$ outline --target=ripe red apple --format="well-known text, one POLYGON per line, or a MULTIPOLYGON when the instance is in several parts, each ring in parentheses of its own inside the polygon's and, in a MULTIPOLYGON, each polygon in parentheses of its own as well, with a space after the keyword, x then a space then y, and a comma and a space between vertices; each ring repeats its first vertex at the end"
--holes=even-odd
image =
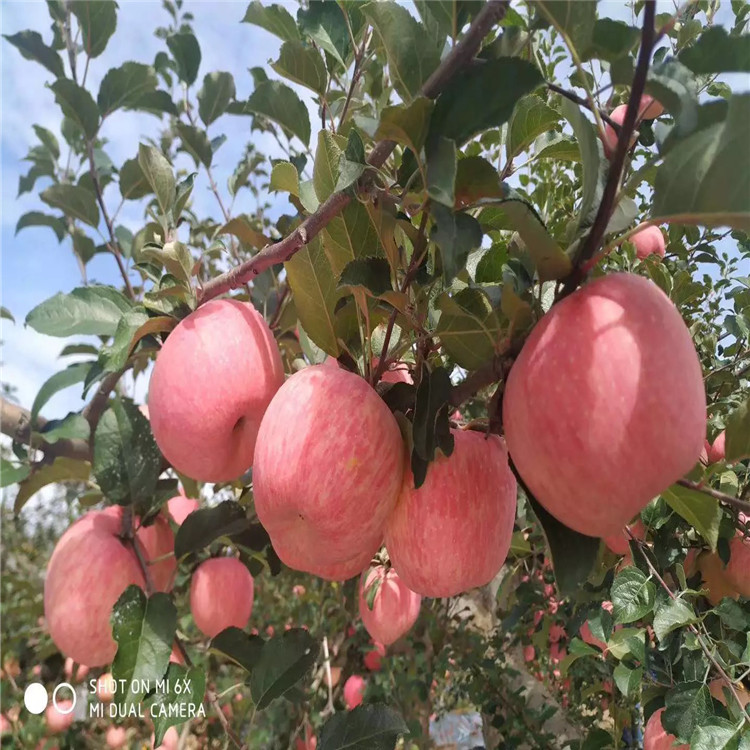
POLYGON ((653 498, 694 467, 701 453, 706 429, 706 403, 701 367, 689 332, 676 308, 662 291, 650 281, 631 274, 617 273, 594 280, 553 307, 534 328, 508 376, 503 405, 503 422, 510 455, 532 493, 545 508, 567 526, 587 535, 605 537, 614 535, 653 498))
POLYGON ((177 562, 174 554, 174 535, 167 520, 163 515, 159 514, 151 525, 139 527, 136 533, 136 538, 142 544, 148 560, 159 560, 149 565, 150 576, 156 591, 165 592, 171 591, 177 568, 177 562))
POLYGON ((52 640, 64 655, 93 667, 102 666, 111 662, 116 652, 116 644, 111 635, 110 616, 113 606, 126 588, 133 583, 144 588, 145 584, 135 553, 120 540, 122 507, 113 506, 101 511, 89 512, 71 526, 58 541, 48 564, 44 590, 45 617, 52 640))
POLYGON ((397 422, 385 404, 363 378, 344 370, 319 365, 305 368, 291 376, 274 397, 261 424, 254 460, 253 478, 255 506, 259 519, 270 535, 274 548, 283 562, 290 567, 332 580, 344 580, 360 573, 380 546, 385 522, 396 501, 403 474, 404 448, 397 422))
POLYGON ((298 737, 295 743, 295 750, 317 750, 317 739, 315 735, 310 735, 305 739, 298 737))
POLYGON ((663 257, 665 256, 665 240, 662 231, 656 226, 649 226, 636 232, 629 237, 629 240, 635 247, 637 257, 641 260, 653 254, 663 257))
POLYGON ((189 498, 181 494, 170 499, 167 503, 167 511, 176 524, 180 526, 188 515, 196 510, 200 507, 198 500, 189 498))
POLYGON ((113 700, 116 688, 116 684, 111 673, 108 672, 103 674, 96 680, 95 685, 97 698, 102 702, 109 702, 113 700))
POLYGON ((343 691, 344 699, 347 710, 351 710, 360 705, 363 701, 366 686, 366 682, 362 676, 358 675, 352 675, 347 680, 344 685, 343 691))
POLYGON ((606 643, 597 638, 593 634, 590 628, 588 621, 585 621, 579 630, 579 635, 584 642, 599 649, 605 653, 607 650, 606 643))
MULTIPOLYGON (((709 689, 711 696, 724 705, 727 706, 727 700, 724 691, 725 686, 729 690, 727 682, 722 678, 717 678, 709 683, 709 689)), ((734 689, 744 708, 750 703, 750 691, 739 685, 735 685, 734 689)))
MULTIPOLYGON (((750 537, 745 537, 742 531, 738 531, 734 538, 729 542, 730 552, 730 559, 725 571, 726 579, 735 591, 744 597, 750 597, 750 537)), ((746 524, 750 521, 744 514, 740 513, 740 521, 746 524)))
POLYGON ((252 305, 234 300, 223 299, 210 301, 182 320, 170 334, 158 355, 150 382, 148 402, 153 433, 160 450, 175 469, 197 480, 209 482, 232 481, 250 469, 259 425, 270 400, 284 381, 283 364, 272 333, 265 321, 252 305))
POLYGON ((652 714, 647 723, 644 733, 643 746, 644 750, 689 750, 689 746, 681 744, 679 745, 673 744, 677 741, 675 736, 666 732, 663 727, 661 719, 664 709, 662 708, 652 714))
POLYGON ((237 558, 222 557, 210 559, 200 564, 193 574, 190 589, 190 607, 196 626, 207 636, 212 638, 227 627, 233 626, 242 629, 247 626, 252 610, 254 594, 254 584, 252 576, 244 565, 237 558))
POLYGON ((0 715, 0 736, 8 734, 12 732, 12 727, 10 721, 4 713, 0 715))
POLYGON ((105 741, 108 748, 115 750, 125 747, 127 740, 127 732, 124 727, 110 726, 107 730, 105 737, 105 741))
POLYGON ((490 582, 503 565, 509 550, 516 510, 516 481, 508 465, 507 451, 502 438, 469 430, 451 429, 455 445, 451 457, 440 455, 429 465, 425 481, 419 489, 415 489, 411 470, 406 472, 398 502, 386 526, 385 542, 394 568, 404 585, 422 596, 447 597, 490 582))
POLYGON ((640 119, 645 120, 655 119, 663 114, 664 108, 660 102, 649 95, 643 93, 639 106, 639 115, 640 119))
MULTIPOLYGON (((370 672, 380 671, 382 664, 382 657, 384 654, 384 650, 382 654, 380 649, 376 648, 365 653, 363 660, 364 665, 370 672)), ((377 646, 381 644, 374 644, 377 646)))
POLYGON ((373 639, 385 645, 390 645, 408 632, 417 620, 420 611, 421 597, 407 587, 393 568, 378 565, 365 571, 362 575, 359 588, 359 611, 366 629, 373 639), (377 586, 371 608, 366 604, 372 586, 377 586))
MULTIPOLYGON (((175 727, 171 726, 165 733, 162 743, 155 750, 178 750, 179 744, 179 735, 175 727)), ((152 732, 151 739, 151 746, 154 747, 155 741, 155 736, 152 732)))
POLYGON ((181 651, 175 643, 170 654, 169 661, 180 665, 185 666, 185 661, 181 651))
MULTIPOLYGON (((618 140, 618 135, 612 126, 605 122, 604 124, 605 136, 603 142, 604 150, 606 156, 611 157, 614 153, 618 140)), ((608 117, 620 126, 623 123, 628 105, 624 104, 616 107, 608 117)))
POLYGON ((707 455, 708 463, 717 463, 725 460, 726 456, 725 442, 726 438, 725 430, 721 431, 712 444, 711 443, 707 450, 707 455))
POLYGON ((72 700, 57 700, 57 708, 51 701, 45 711, 45 717, 47 728, 49 734, 57 734, 66 731, 72 724, 74 720, 74 713, 71 709, 73 705, 72 700), (63 714, 61 711, 68 712, 63 714))
MULTIPOLYGON (((628 555, 630 551, 629 543, 630 537, 624 527, 620 533, 605 537, 603 540, 608 548, 617 555, 628 555)), ((630 524, 630 529, 636 539, 643 539, 645 535, 645 527, 639 518, 635 523, 630 524)))
MULTIPOLYGON (((390 364, 388 368, 381 377, 381 381, 387 383, 394 383, 403 382, 409 384, 413 384, 413 380, 406 364, 402 362, 395 362, 390 364)), ((372 361, 372 367, 377 368, 380 359, 376 356, 372 361)))

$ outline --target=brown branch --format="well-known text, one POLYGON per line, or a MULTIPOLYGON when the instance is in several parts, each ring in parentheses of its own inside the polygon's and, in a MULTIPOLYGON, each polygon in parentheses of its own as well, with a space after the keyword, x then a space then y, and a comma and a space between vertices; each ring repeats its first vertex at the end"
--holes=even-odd
MULTIPOLYGON (((579 96, 551 82, 547 82, 547 88, 556 93, 591 111, 592 107, 588 99, 579 96)), ((619 135, 622 128, 621 124, 615 121, 607 114, 603 110, 598 109, 599 114, 602 119, 613 128, 615 132, 619 135)))
POLYGON ((125 371, 121 370, 108 374, 102 381, 92 399, 82 411, 82 415, 89 422, 90 428, 90 434, 92 439, 100 418, 107 406, 109 401, 109 395, 115 387, 125 371))
MULTIPOLYGON (((308 217, 290 234, 280 241, 266 247, 252 258, 227 272, 207 282, 199 292, 198 305, 243 285, 271 266, 288 260, 318 234, 350 201, 350 196, 340 192, 332 195, 312 214, 308 217)), ((491 29, 504 16, 510 0, 489 0, 475 18, 465 36, 451 51, 422 87, 421 95, 434 99, 442 90, 448 81, 472 59, 480 49, 481 42, 491 29)), ((370 153, 367 164, 378 169, 384 164, 395 148, 396 142, 385 140, 379 142, 370 153)))
POLYGON ((638 116, 639 108, 644 89, 656 35, 654 23, 655 19, 655 0, 646 0, 641 36, 641 44, 637 63, 627 107, 598 211, 591 229, 574 257, 573 270, 565 282, 557 298, 559 300, 571 294, 583 280, 585 272, 582 268, 583 264, 594 256, 602 241, 613 210, 627 153, 638 116))
POLYGON ((675 483, 686 488, 703 493, 716 499, 720 502, 746 514, 750 514, 750 502, 739 499, 705 485, 698 484, 685 479, 680 479, 675 483))

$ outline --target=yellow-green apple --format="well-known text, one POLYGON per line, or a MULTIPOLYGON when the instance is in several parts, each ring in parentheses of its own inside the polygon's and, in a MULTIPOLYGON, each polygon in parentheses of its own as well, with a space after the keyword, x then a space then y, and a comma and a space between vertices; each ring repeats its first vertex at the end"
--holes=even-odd
POLYGON ((666 732, 663 727, 662 722, 662 716, 664 709, 662 708, 652 714, 648 721, 644 732, 643 745, 644 750, 689 750, 689 746, 682 744, 676 745, 677 738, 673 735, 666 732))
POLYGON ((127 733, 125 727, 110 726, 107 730, 105 737, 106 746, 114 750, 118 750, 121 748, 125 747, 127 740, 127 733))
POLYGON ((664 107, 660 102, 649 95, 643 93, 639 106, 639 119, 646 120, 654 119, 662 115, 664 111, 664 107))
POLYGON ((71 710, 73 706, 72 700, 58 700, 56 707, 54 703, 50 702, 45 711, 45 718, 47 729, 49 734, 57 734, 66 731, 72 724, 74 720, 74 712, 71 710))
POLYGON ((344 684, 343 693, 345 703, 347 710, 351 710, 360 705, 363 701, 364 695, 366 688, 366 680, 361 676, 356 674, 349 677, 344 684))
POLYGON ((359 612, 366 630, 374 640, 387 646, 393 643, 409 631, 418 618, 421 604, 421 596, 410 590, 392 567, 378 565, 363 572, 359 588, 359 612), (372 608, 368 604, 368 598, 372 603, 372 608))
MULTIPOLYGON (((737 593, 744 597, 750 597, 750 536, 745 536, 743 531, 738 531, 734 538, 729 542, 730 554, 730 559, 726 567, 725 573, 727 581, 737 593)), ((739 513, 740 522, 747 526, 750 520, 745 514, 739 513)))
POLYGON ((282 360, 272 333, 266 322, 250 303, 224 299, 210 301, 182 320, 170 334, 158 355, 150 382, 148 403, 153 434, 161 451, 174 468, 192 478, 208 482, 219 482, 237 479, 250 468, 260 422, 268 404, 284 380, 282 360))
POLYGON ((657 495, 696 466, 704 442, 706 423, 706 401, 701 367, 689 331, 671 301, 654 283, 633 274, 617 273, 596 279, 555 305, 532 330, 510 372, 504 393, 503 422, 510 456, 533 495, 558 520, 581 533, 602 537, 614 536, 657 495))
MULTIPOLYGON (((620 533, 605 537, 603 540, 607 547, 613 552, 618 555, 626 555, 630 553, 629 541, 630 537, 624 527, 620 533)), ((629 525, 630 530, 636 539, 643 539, 645 535, 645 528, 639 518, 636 522, 629 525)))
POLYGON ((199 509, 199 502, 195 499, 189 498, 182 494, 180 494, 170 499, 167 503, 167 510, 172 519, 178 526, 182 524, 187 516, 194 511, 199 509))
POLYGON ((711 552, 705 552, 698 557, 697 566, 702 578, 702 588, 707 590, 706 597, 712 605, 717 605, 725 596, 736 600, 739 595, 734 585, 729 579, 725 566, 718 554, 711 552))
POLYGON ((439 454, 429 466, 424 483, 416 490, 411 470, 406 472, 397 504, 387 523, 385 541, 394 568, 404 585, 418 594, 431 597, 448 597, 489 582, 500 570, 508 554, 516 511, 516 481, 509 467, 506 446, 501 438, 469 430, 451 429, 454 440, 454 451, 449 457, 439 454))
POLYGON ((717 463, 725 460, 726 456, 726 450, 725 445, 726 439, 725 430, 721 431, 712 444, 711 443, 707 450, 707 455, 708 463, 717 463))
POLYGON ((262 421, 254 458, 253 479, 255 506, 259 519, 269 534, 276 552, 287 566, 332 580, 344 580, 362 572, 381 544, 384 524, 395 503, 403 475, 404 447, 397 422, 383 401, 364 379, 345 370, 319 365, 305 368, 289 378, 273 399, 262 421))
POLYGON ((116 652, 116 644, 112 637, 110 615, 115 602, 129 585, 146 586, 135 553, 120 539, 122 510, 118 505, 102 510, 89 512, 71 526, 58 541, 48 564, 44 588, 44 603, 47 626, 54 643, 64 655, 92 667, 102 666, 110 663, 116 652))
POLYGON ((149 572, 156 591, 165 592, 171 591, 177 568, 177 563, 174 553, 174 535, 165 516, 159 514, 150 526, 140 526, 136 534, 136 539, 142 546, 146 554, 147 559, 155 561, 149 564, 149 572))
POLYGON ((665 240, 662 231, 656 226, 649 226, 636 232, 629 237, 629 241, 634 245, 637 257, 642 260, 652 254, 661 257, 665 257, 665 240))
POLYGON ((232 626, 242 629, 246 627, 252 611, 254 592, 254 581, 248 569, 236 558, 220 557, 210 559, 200 564, 193 574, 190 589, 190 607, 196 625, 203 634, 212 638, 226 628, 232 626))

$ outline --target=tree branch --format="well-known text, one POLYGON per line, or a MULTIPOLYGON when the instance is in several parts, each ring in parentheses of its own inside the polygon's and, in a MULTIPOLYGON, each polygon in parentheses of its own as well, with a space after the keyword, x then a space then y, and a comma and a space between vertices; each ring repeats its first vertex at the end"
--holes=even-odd
MULTIPOLYGON (((579 96, 551 82, 547 82, 547 88, 556 93, 591 111, 592 107, 588 99, 579 96)), ((609 124, 618 135, 622 129, 622 125, 614 120, 602 110, 598 109, 600 117, 608 124, 609 124)))
POLYGON ((685 479, 680 479, 675 483, 679 485, 695 491, 701 492, 714 498, 722 503, 746 514, 750 514, 750 502, 742 500, 707 486, 698 484, 685 479))
MULTIPOLYGON (((265 248, 249 260, 206 283, 198 293, 198 304, 202 304, 250 281, 264 270, 274 265, 288 260, 318 234, 350 201, 350 197, 342 192, 332 194, 313 214, 308 217, 287 237, 265 248)), ((478 52, 482 41, 496 23, 504 17, 510 0, 489 0, 475 18, 465 36, 450 52, 422 87, 421 95, 435 99, 445 86, 478 52)), ((392 140, 379 141, 370 153, 368 164, 376 169, 382 167, 397 145, 392 140)))

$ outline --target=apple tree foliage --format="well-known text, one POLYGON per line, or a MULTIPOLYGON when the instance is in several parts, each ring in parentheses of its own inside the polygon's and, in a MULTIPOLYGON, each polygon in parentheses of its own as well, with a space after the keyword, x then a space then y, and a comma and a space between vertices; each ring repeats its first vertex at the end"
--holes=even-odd
MULTIPOLYGON (((135 12, 135 5, 47 0, 52 28, 6 35, 6 42, 49 74, 46 92, 59 108, 58 133, 37 124, 18 193, 38 193, 38 207, 19 218, 16 231, 42 227, 80 269, 81 285, 39 301, 24 322, 37 332, 67 340, 60 355, 78 360, 45 381, 22 423, 3 427, 13 442, 2 458, 2 484, 15 487, 3 514, 3 694, 15 695, 39 662, 44 680, 58 680, 62 661, 36 619, 41 613, 41 570, 60 529, 88 507, 117 502, 149 518, 182 486, 211 500, 179 529, 174 550, 180 566, 174 596, 128 590, 115 608, 116 678, 163 675, 175 632, 192 659, 187 666, 169 665, 172 678, 192 675, 193 699, 216 706, 238 692, 228 712, 192 722, 191 733, 250 747, 285 748, 314 731, 320 749, 428 746, 429 715, 473 705, 482 714, 488 747, 636 748, 645 719, 664 705, 664 728, 696 750, 750 748, 750 716, 738 705, 750 686, 750 600, 730 597, 710 603, 693 559, 698 552, 726 558, 750 498, 750 437, 750 93, 736 83, 750 72, 747 2, 693 2, 653 19, 658 43, 646 70, 639 61, 649 3, 635 2, 631 23, 607 17, 607 4, 579 0, 520 3, 418 0, 409 8, 393 2, 308 2, 296 8, 253 0, 240 20, 280 39, 279 57, 266 66, 249 52, 243 78, 201 64, 201 32, 182 0, 163 0, 164 24, 154 31, 163 46, 153 60, 127 60, 91 87, 84 72, 116 38, 118 14, 135 12), (696 470, 652 501, 640 516, 646 531, 624 558, 564 527, 521 490, 511 555, 493 585, 451 600, 426 602, 417 625, 370 676, 364 707, 344 714, 340 688, 372 648, 356 616, 356 582, 333 584, 283 569, 252 509, 252 478, 209 489, 167 470, 143 415, 117 387, 124 372, 143 378, 169 331, 226 281, 224 274, 272 248, 310 216, 323 218, 297 248, 231 286, 266 315, 289 373, 330 356, 373 382, 379 374, 373 358, 408 361, 418 384, 380 388, 410 444, 415 475, 427 471, 457 407, 462 419, 501 433, 502 380, 530 329, 581 270, 581 252, 597 222, 604 220, 591 275, 626 269, 652 279, 679 308, 691 332, 704 369, 710 442, 726 428, 726 460, 696 470), (234 548, 259 582, 253 633, 228 628, 206 644, 192 624, 185 596, 194 565, 226 545, 234 548), (663 115, 639 124, 618 184, 599 137, 605 115, 626 101, 638 75, 646 92, 665 105, 663 115), (157 138, 133 138, 131 158, 113 164, 101 126, 129 110, 149 113, 160 123, 157 138), (225 185, 214 180, 229 118, 245 123, 247 146, 225 185), (662 226, 668 240, 666 258, 638 260, 628 238, 643 221, 662 226), (77 389, 88 401, 80 412, 44 419, 48 399, 64 388, 77 389), (96 254, 110 255, 123 283, 107 287, 88 280, 87 265, 96 254), (30 526, 24 506, 36 491, 55 484, 56 508, 30 526), (207 175, 216 209, 199 215, 190 198, 198 174, 207 175), (142 225, 131 230, 117 219, 126 201, 143 207, 142 225), (273 135, 285 158, 270 158, 254 145, 259 132, 273 135), (270 200, 283 200, 286 210, 276 222, 269 219, 270 200)), ((91 721, 68 730, 68 746, 101 746, 103 727, 91 721)), ((34 743, 42 725, 12 714, 13 740, 34 743)), ((124 694, 121 703, 181 703, 187 696, 124 694)), ((149 735, 143 724, 129 723, 132 737, 149 735)), ((154 722, 159 741, 172 719, 154 722)))

